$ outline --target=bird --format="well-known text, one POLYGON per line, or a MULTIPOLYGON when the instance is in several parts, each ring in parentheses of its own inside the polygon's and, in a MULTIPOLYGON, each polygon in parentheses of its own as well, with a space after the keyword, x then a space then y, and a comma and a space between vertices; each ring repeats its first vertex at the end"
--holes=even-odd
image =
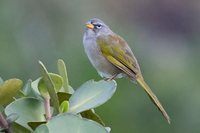
POLYGON ((160 102, 156 96, 145 81, 142 75, 139 64, 127 42, 120 36, 112 31, 103 21, 97 18, 93 18, 89 20, 88 20, 85 25, 83 39, 83 44, 85 52, 87 55, 91 63, 101 77, 107 81, 114 80, 112 79, 127 77, 132 81, 138 83, 144 90, 147 94, 151 100, 162 114, 169 124, 170 124, 170 118, 169 116, 160 102))

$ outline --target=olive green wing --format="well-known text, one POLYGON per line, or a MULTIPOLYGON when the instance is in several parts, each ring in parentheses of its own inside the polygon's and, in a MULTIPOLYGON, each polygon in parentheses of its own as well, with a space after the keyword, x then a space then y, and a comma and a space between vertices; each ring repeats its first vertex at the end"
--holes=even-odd
POLYGON ((97 38, 97 44, 98 44, 101 51, 105 58, 109 61, 114 65, 120 69, 129 76, 138 82, 143 88, 153 102, 161 112, 166 119, 167 119, 168 123, 170 123, 170 118, 160 102, 159 101, 155 94, 154 94, 150 88, 146 83, 143 78, 141 74, 139 66, 131 50, 126 42, 120 37, 116 35, 112 35, 105 37, 101 37, 97 38), (134 76, 138 75, 137 76, 137 77, 134 76))
POLYGON ((110 35, 106 37, 98 37, 97 39, 97 43, 99 46, 100 50, 104 56, 109 61, 114 65, 123 71, 128 75, 132 77, 134 77, 140 70, 137 61, 134 56, 130 48, 126 42, 125 40, 124 40, 119 36, 115 34, 114 35, 110 35))

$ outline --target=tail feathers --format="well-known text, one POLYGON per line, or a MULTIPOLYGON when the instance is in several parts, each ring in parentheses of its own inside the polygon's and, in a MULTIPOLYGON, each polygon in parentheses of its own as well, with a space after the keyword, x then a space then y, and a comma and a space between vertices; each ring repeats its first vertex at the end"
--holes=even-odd
POLYGON ((143 88, 148 95, 152 101, 157 107, 163 115, 169 124, 170 124, 170 118, 160 102, 159 101, 155 94, 154 94, 148 85, 147 85, 142 76, 138 76, 136 79, 136 80, 143 88))

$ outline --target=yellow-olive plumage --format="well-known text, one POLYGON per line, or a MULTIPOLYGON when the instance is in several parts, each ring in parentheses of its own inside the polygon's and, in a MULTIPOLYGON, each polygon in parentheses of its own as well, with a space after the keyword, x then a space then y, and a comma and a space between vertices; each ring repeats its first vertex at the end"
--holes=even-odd
POLYGON ((108 80, 115 78, 127 77, 134 81, 138 82, 142 87, 148 95, 153 102, 158 108, 169 123, 170 123, 170 119, 168 115, 156 96, 145 82, 141 73, 139 65, 132 51, 125 40, 118 35, 111 31, 111 29, 102 21, 98 19, 95 18, 90 20, 86 23, 86 27, 83 39, 83 43, 84 45, 85 51, 92 64, 96 69, 99 74, 104 78, 108 80))

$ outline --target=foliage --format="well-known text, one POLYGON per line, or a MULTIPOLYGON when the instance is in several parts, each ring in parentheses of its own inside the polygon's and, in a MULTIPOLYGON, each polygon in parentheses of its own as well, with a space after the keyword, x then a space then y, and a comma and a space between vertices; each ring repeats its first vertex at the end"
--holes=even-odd
POLYGON ((58 60, 58 68, 59 74, 49 73, 46 68, 40 60, 39 63, 42 76, 34 81, 28 80, 26 84, 22 88, 22 81, 18 79, 11 79, 4 81, 0 77, 0 133, 3 132, 9 133, 18 132, 28 133, 32 132, 37 133, 55 133, 53 132, 62 133, 87 133, 91 132, 100 133, 110 133, 110 128, 105 126, 105 125, 101 118, 95 113, 94 108, 95 108, 103 104, 112 97, 116 89, 117 85, 115 81, 104 81, 102 80, 97 82, 93 80, 88 81, 75 90, 69 85, 66 67, 62 60, 58 60))

